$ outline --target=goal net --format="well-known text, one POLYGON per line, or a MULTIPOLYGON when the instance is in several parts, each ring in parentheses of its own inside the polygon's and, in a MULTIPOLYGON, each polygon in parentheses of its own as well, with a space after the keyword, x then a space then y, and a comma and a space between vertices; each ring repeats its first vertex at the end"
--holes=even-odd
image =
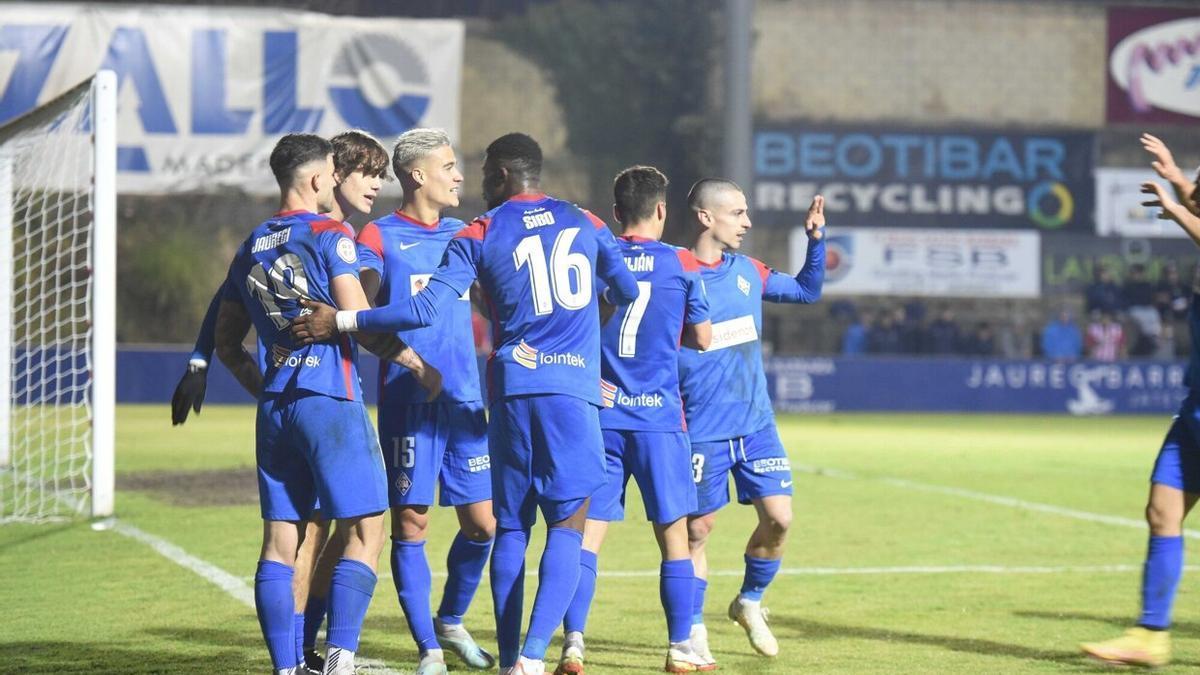
POLYGON ((112 72, 101 72, 51 101, 0 127, 0 522, 37 521, 91 515, 111 515, 113 499, 113 428, 115 289, 115 148, 116 82, 112 72))

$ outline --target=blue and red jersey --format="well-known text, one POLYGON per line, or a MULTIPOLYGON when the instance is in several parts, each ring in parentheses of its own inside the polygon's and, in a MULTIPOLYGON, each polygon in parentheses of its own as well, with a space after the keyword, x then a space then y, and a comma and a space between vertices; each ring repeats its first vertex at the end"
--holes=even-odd
POLYGON ((357 369, 357 344, 346 335, 339 336, 338 341, 297 346, 289 335, 290 321, 299 314, 299 299, 306 298, 336 306, 331 291, 331 279, 344 274, 358 276, 359 265, 351 228, 346 224, 306 211, 280 212, 256 227, 234 256, 223 290, 226 299, 242 302, 251 317, 266 354, 263 393, 278 393, 302 390, 348 400, 362 400, 357 369))
POLYGON ((602 396, 604 407, 599 418, 603 429, 666 432, 680 432, 686 429, 680 392, 678 366, 681 334, 685 324, 701 323, 709 319, 709 307, 700 278, 698 262, 690 251, 645 238, 624 236, 617 239, 626 265, 638 281, 639 293, 635 302, 617 308, 601 331, 602 396))
POLYGON ((494 350, 488 364, 489 395, 492 400, 526 394, 567 394, 600 405, 600 330, 595 279, 597 275, 610 286, 609 297, 615 304, 629 303, 637 297, 637 282, 626 267, 613 235, 600 219, 570 203, 538 193, 518 195, 471 222, 448 245, 442 263, 424 290, 405 303, 401 302, 356 313, 358 330, 383 332, 431 325, 448 303, 457 301, 477 278, 485 294, 491 315, 494 350))
POLYGON ((734 253, 724 253, 720 260, 710 265, 701 263, 701 275, 709 302, 712 325, 712 341, 709 349, 703 352, 682 347, 680 355, 680 381, 690 438, 694 442, 722 441, 752 434, 772 424, 774 419, 763 367, 761 341, 763 300, 782 303, 813 303, 819 299, 824 277, 825 251, 823 240, 810 240, 805 264, 795 278, 771 269, 756 259, 734 253))
MULTIPOLYGON (((466 226, 460 219, 443 218, 433 223, 422 223, 398 211, 366 224, 357 237, 360 268, 371 268, 381 275, 381 285, 375 304, 380 306, 407 301, 425 287, 442 260, 448 243, 466 226)), ((416 351, 423 359, 441 372, 443 391, 438 400, 464 402, 480 400, 481 396, 471 320, 469 291, 442 310, 439 320, 429 327, 398 331, 397 336, 416 351)), ((408 369, 393 362, 380 363, 380 403, 413 404, 427 402, 427 392, 408 369)))

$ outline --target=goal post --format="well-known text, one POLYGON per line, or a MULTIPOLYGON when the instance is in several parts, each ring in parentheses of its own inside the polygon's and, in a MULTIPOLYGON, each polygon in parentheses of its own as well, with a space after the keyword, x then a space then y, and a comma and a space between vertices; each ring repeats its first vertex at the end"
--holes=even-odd
POLYGON ((112 515, 114 502, 116 261, 116 75, 103 70, 68 91, 0 127, 0 523, 112 515))

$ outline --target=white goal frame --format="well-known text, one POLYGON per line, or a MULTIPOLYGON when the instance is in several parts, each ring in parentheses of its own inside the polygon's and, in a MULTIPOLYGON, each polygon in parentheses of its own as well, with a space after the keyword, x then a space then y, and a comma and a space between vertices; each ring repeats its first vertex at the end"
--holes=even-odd
MULTIPOLYGON (((92 294, 90 301, 92 313, 90 362, 91 450, 91 517, 110 517, 114 511, 115 483, 116 273, 117 87, 116 72, 102 69, 91 80, 91 120, 93 153, 91 205, 92 225, 92 247, 90 253, 92 294)), ((0 153, 0 469, 12 465, 12 368, 15 356, 13 340, 14 267, 13 236, 14 232, 13 175, 12 159, 0 153)), ((19 125, 23 117, 12 122, 19 125)))

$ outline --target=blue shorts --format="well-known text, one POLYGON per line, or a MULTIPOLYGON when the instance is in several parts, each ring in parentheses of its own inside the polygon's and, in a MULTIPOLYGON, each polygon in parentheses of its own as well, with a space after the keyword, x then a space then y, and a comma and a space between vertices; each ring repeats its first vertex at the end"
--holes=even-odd
POLYGON ((624 519, 625 492, 628 479, 633 476, 641 491, 648 520, 658 524, 668 524, 697 510, 696 490, 692 475, 691 448, 686 432, 647 432, 605 429, 603 433, 608 482, 593 494, 589 507, 588 518, 606 521, 619 521, 624 519))
POLYGON ((331 519, 349 518, 382 512, 387 509, 386 479, 377 438, 365 407, 360 401, 349 401, 318 394, 301 393, 262 397, 259 403, 256 424, 256 452, 261 511, 264 520, 295 521, 309 519, 319 497, 321 516, 331 519))
POLYGON ((1167 434, 1155 463, 1152 474, 1151 481, 1188 492, 1200 493, 1200 411, 1198 407, 1200 395, 1190 393, 1182 404, 1167 434))
POLYGON ((529 529, 536 521, 536 511, 540 508, 546 521, 552 524, 563 520, 575 513, 596 490, 606 482, 605 461, 597 406, 575 396, 556 394, 509 397, 491 404, 488 430, 492 464, 492 481, 493 507, 498 526, 508 529, 529 529))
POLYGON ((379 432, 387 474, 389 502, 391 506, 433 505, 435 486, 440 484, 439 504, 443 506, 458 506, 491 499, 490 459, 488 449, 486 414, 480 401, 467 402, 440 402, 406 405, 379 411, 379 432))
POLYGON ((693 479, 696 483, 698 506, 693 515, 701 515, 718 510, 729 502, 728 473, 732 472, 739 503, 748 505, 752 500, 775 495, 792 495, 793 478, 788 457, 778 435, 775 425, 771 424, 763 429, 745 436, 723 441, 692 443, 692 461, 693 479))

